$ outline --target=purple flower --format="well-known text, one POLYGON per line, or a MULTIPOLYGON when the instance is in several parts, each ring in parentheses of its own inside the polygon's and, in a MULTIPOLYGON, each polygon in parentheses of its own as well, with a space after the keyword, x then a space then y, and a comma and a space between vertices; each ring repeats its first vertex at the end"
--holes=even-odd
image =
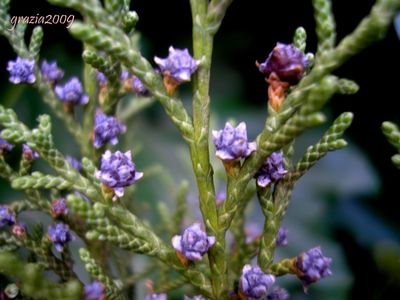
POLYGON ((28 161, 33 161, 39 158, 39 154, 35 151, 31 149, 28 145, 24 144, 23 143, 22 148, 23 152, 22 153, 23 158, 28 161))
POLYGON ((293 85, 298 83, 304 74, 305 69, 308 65, 308 61, 305 55, 299 50, 291 44, 286 45, 282 43, 277 43, 276 47, 272 51, 264 63, 258 64, 259 71, 269 77, 271 73, 275 73, 281 81, 287 82, 293 85))
POLYGON ((9 70, 10 76, 9 81, 14 84, 25 83, 29 83, 31 84, 35 82, 36 78, 34 72, 35 63, 34 60, 24 59, 25 58, 16 57, 18 58, 14 61, 9 61, 7 67, 8 72, 9 70))
POLYGON ((124 193, 124 187, 126 187, 133 184, 143 176, 143 173, 136 171, 136 165, 132 162, 131 151, 123 152, 118 151, 111 153, 108 149, 102 156, 100 171, 96 171, 96 177, 106 186, 114 190, 115 195, 118 197, 122 197, 124 193))
POLYGON ((49 63, 45 60, 44 60, 41 65, 41 73, 43 77, 47 82, 51 83, 55 83, 59 81, 63 78, 64 74, 64 71, 57 66, 57 62, 53 61, 49 63))
POLYGON ((97 149, 109 142, 113 145, 115 145, 119 142, 117 136, 126 131, 126 127, 122 124, 118 122, 118 120, 114 117, 109 117, 102 112, 99 108, 95 113, 94 136, 93 146, 97 149))
POLYGON ((275 281, 275 277, 272 275, 268 275, 262 272, 262 270, 258 267, 253 267, 250 265, 245 265, 243 268, 239 283, 239 288, 241 293, 249 300, 261 300, 266 299, 270 289, 275 281))
POLYGON ((148 92, 144 85, 143 84, 140 80, 140 79, 135 76, 132 76, 131 83, 131 88, 133 92, 137 95, 144 95, 148 92))
POLYGON ((215 237, 209 236, 201 229, 201 225, 199 223, 195 223, 183 231, 182 236, 176 234, 172 239, 172 244, 175 250, 179 252, 190 261, 196 261, 201 260, 203 255, 207 253, 210 247, 212 247, 215 243, 215 237))
POLYGON ((12 150, 14 146, 6 141, 0 137, 0 155, 10 152, 12 150))
POLYGON ((51 207, 51 215, 55 218, 57 218, 61 216, 65 216, 67 215, 69 211, 64 198, 60 198, 52 202, 51 207))
POLYGON ((96 75, 96 79, 100 86, 101 87, 105 86, 107 83, 107 79, 104 73, 97 71, 96 75))
POLYGON ((305 289, 312 283, 316 282, 322 278, 332 275, 330 268, 332 262, 332 258, 324 257, 320 247, 316 247, 311 249, 306 252, 301 253, 296 259, 295 265, 298 271, 298 276, 302 283, 305 289))
POLYGON ((163 59, 156 57, 154 59, 163 74, 172 77, 177 83, 181 83, 190 81, 191 76, 197 69, 201 62, 193 59, 189 53, 187 49, 179 50, 181 49, 175 49, 171 46, 169 49, 169 54, 167 58, 163 59))
POLYGON ((235 128, 227 121, 223 130, 215 131, 212 132, 213 136, 213 141, 215 145, 216 149, 216 156, 222 160, 231 161, 236 160, 247 157, 256 150, 256 142, 248 142, 247 135, 246 125, 243 121, 235 128))
POLYGON ((0 206, 0 227, 7 225, 11 226, 15 224, 16 221, 14 213, 10 212, 8 208, 9 207, 2 205, 4 206, 0 206))
POLYGON ((106 299, 105 290, 104 286, 99 282, 98 281, 94 281, 93 283, 84 286, 84 300, 104 300, 106 299))
POLYGON ((66 243, 72 240, 74 240, 74 237, 70 233, 68 225, 67 225, 63 223, 58 223, 56 224, 50 225, 48 229, 48 236, 50 240, 54 245, 56 249, 58 252, 62 252, 66 243))
POLYGON ((79 172, 82 170, 82 166, 80 162, 76 159, 74 157, 70 156, 67 155, 65 158, 68 163, 75 169, 79 172))
POLYGON ((255 176, 257 178, 257 182, 258 186, 262 187, 266 187, 271 184, 281 179, 287 172, 284 168, 283 155, 279 152, 274 152, 269 156, 258 171, 255 176))
POLYGON ((288 236, 288 231, 285 227, 281 227, 278 232, 276 236, 276 246, 286 246, 288 245, 287 234, 288 236))
POLYGON ((57 85, 55 88, 55 92, 58 98, 63 102, 73 105, 84 105, 88 103, 89 99, 89 98, 83 91, 82 85, 78 78, 77 77, 73 77, 63 86, 57 85))
POLYGON ((163 293, 159 294, 151 293, 153 294, 149 294, 144 297, 144 300, 167 300, 167 294, 163 293))
POLYGON ((274 288, 272 292, 267 296, 266 300, 285 300, 289 299, 289 295, 287 291, 286 290, 282 288, 277 287, 275 288, 274 288))

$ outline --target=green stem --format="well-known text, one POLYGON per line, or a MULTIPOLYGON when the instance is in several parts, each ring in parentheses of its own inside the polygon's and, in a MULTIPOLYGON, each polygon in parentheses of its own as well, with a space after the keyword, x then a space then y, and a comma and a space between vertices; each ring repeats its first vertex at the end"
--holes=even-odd
POLYGON ((225 258, 225 238, 224 233, 219 230, 218 216, 215 200, 215 191, 213 179, 213 170, 210 163, 209 144, 210 97, 209 96, 210 72, 213 43, 213 36, 207 31, 208 27, 207 13, 208 7, 208 1, 203 0, 199 1, 191 0, 191 4, 193 24, 193 44, 194 58, 203 60, 193 80, 193 116, 194 136, 193 141, 190 145, 191 158, 199 192, 200 203, 200 207, 206 227, 207 233, 216 237, 216 244, 209 250, 209 259, 213 292, 213 298, 218 299, 222 299, 227 296, 225 283, 227 272, 227 266, 225 258))

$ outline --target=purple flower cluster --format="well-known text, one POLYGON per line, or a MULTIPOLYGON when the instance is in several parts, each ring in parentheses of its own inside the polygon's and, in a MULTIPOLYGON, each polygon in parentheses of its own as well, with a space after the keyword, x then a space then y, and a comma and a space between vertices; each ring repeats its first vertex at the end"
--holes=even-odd
POLYGON ((64 86, 58 85, 55 88, 55 92, 57 96, 61 101, 70 105, 84 105, 88 103, 89 99, 89 97, 83 92, 83 88, 81 83, 77 77, 72 77, 64 86))
POLYGON ((186 258, 190 261, 198 261, 202 259, 203 255, 207 253, 210 247, 214 245, 216 240, 214 236, 209 236, 201 229, 201 225, 199 223, 195 223, 189 227, 185 229, 182 235, 175 235, 172 239, 172 244, 175 250, 182 254, 186 258))
POLYGON ((143 95, 147 94, 148 91, 147 90, 143 84, 140 80, 140 79, 135 76, 132 76, 131 81, 131 88, 132 92, 133 92, 137 95, 143 95))
MULTIPOLYGON (((133 184, 143 176, 143 173, 136 171, 136 165, 132 162, 131 151, 123 153, 119 151, 112 153, 108 150, 102 155, 100 171, 96 171, 96 177, 107 187, 113 189, 116 196, 118 197, 122 197, 124 193, 124 187, 126 187, 133 184)), ((117 198, 113 199, 116 200, 117 198)))
POLYGON ((105 288, 100 282, 96 281, 95 281, 92 283, 84 286, 84 300, 104 300, 106 299, 105 288))
POLYGON ((68 225, 67 225, 63 223, 58 223, 56 224, 50 225, 48 229, 48 236, 50 240, 54 245, 56 249, 58 252, 62 252, 66 243, 70 242, 70 241, 74 240, 74 238, 70 232, 69 229, 68 225))
POLYGON ((276 182, 282 178, 287 172, 284 168, 284 164, 283 157, 282 153, 278 152, 274 152, 269 156, 258 171, 255 176, 257 179, 257 185, 261 187, 266 187, 272 183, 276 182))
POLYGON ((272 275, 268 275, 262 272, 262 271, 258 266, 254 267, 250 265, 245 265, 242 270, 242 274, 239 281, 239 289, 241 294, 244 295, 247 300, 262 300, 266 299, 268 295, 271 288, 275 281, 275 277, 272 275))
POLYGON ((169 49, 169 54, 167 58, 163 59, 156 56, 154 59, 158 65, 163 75, 171 77, 174 80, 179 84, 181 83, 190 81, 192 75, 197 69, 200 64, 200 61, 194 60, 190 54, 189 55, 188 49, 175 49, 171 46, 169 49))
POLYGON ((269 55, 265 62, 258 65, 259 71, 265 74, 266 77, 269 77, 273 72, 278 77, 280 81, 287 82, 292 85, 297 84, 303 76, 308 63, 306 56, 299 50, 291 44, 276 43, 278 44, 276 46, 269 55))
POLYGON ((45 60, 44 60, 41 65, 41 73, 44 79, 51 84, 55 84, 56 83, 62 79, 64 75, 64 71, 58 67, 57 62, 55 61, 50 62, 50 63, 45 60))
POLYGON ((109 117, 99 110, 96 111, 95 118, 93 144, 95 148, 99 148, 103 146, 109 142, 113 145, 115 145, 119 142, 117 136, 126 131, 126 127, 122 124, 118 122, 118 120, 114 117, 109 117))
POLYGON ((286 290, 282 288, 277 287, 273 289, 272 292, 267 295, 266 300, 285 300, 289 299, 289 295, 287 291, 286 290))
POLYGON ((18 224, 17 223, 13 225, 11 229, 11 233, 16 237, 18 238, 22 238, 26 236, 27 229, 26 225, 22 223, 18 224))
POLYGON ((61 198, 52 202, 51 207, 51 215, 55 218, 57 218, 61 216, 65 216, 67 215, 69 211, 67 206, 66 203, 65 198, 61 198))
POLYGON ((7 225, 11 226, 15 224, 16 220, 14 213, 10 212, 8 207, 3 205, 4 206, 0 206, 0 227, 7 225))
POLYGON ((212 132, 213 137, 213 141, 215 145, 216 149, 216 156, 220 159, 224 161, 230 161, 239 160, 247 157, 256 150, 256 142, 248 142, 246 125, 243 121, 235 128, 227 121, 223 130, 215 131, 212 132))
POLYGON ((39 154, 35 151, 31 149, 28 145, 24 144, 23 143, 22 148, 23 152, 22 153, 23 158, 28 161, 33 161, 39 158, 39 154))
POLYGON ((106 85, 107 83, 107 79, 104 73, 98 71, 96 74, 96 79, 100 87, 102 87, 106 85))
POLYGON ((7 71, 9 71, 10 75, 9 81, 14 84, 27 83, 31 84, 35 82, 36 81, 36 77, 34 73, 35 64, 34 60, 26 59, 18 57, 17 57, 15 61, 9 61, 7 67, 7 71))
POLYGON ((332 274, 330 267, 333 259, 323 256, 323 255, 320 247, 316 247, 302 253, 296 258, 295 265, 298 271, 298 276, 302 283, 305 289, 311 284, 319 280, 332 274))
POLYGON ((14 146, 6 141, 0 137, 0 155, 10 152, 12 150, 14 146))

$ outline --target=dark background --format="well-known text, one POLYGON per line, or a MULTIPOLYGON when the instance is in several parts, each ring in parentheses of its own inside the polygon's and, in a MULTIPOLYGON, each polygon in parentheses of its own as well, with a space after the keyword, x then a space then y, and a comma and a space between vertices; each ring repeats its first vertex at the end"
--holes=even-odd
MULTIPOLYGON (((394 149, 388 144, 381 133, 380 126, 383 121, 390 120, 400 123, 400 98, 398 94, 400 62, 400 42, 392 25, 385 39, 369 47, 337 71, 337 75, 354 80, 360 85, 360 92, 351 96, 335 96, 329 107, 330 113, 335 116, 344 111, 353 111, 356 119, 347 134, 351 141, 364 151, 381 179, 382 184, 378 195, 362 197, 363 209, 371 211, 376 219, 381 220, 396 233, 395 242, 399 242, 399 231, 398 188, 400 181, 400 172, 392 165, 390 158, 394 153, 394 149)), ((212 97, 220 99, 220 103, 213 104, 216 108, 233 106, 239 109, 243 107, 256 109, 265 107, 266 87, 254 64, 255 60, 263 61, 277 41, 289 43, 297 26, 304 26, 308 34, 307 51, 315 53, 316 45, 315 27, 311 1, 245 1, 235 0, 228 12, 215 41, 212 76, 212 97)), ((191 47, 191 21, 189 0, 159 1, 137 0, 132 2, 132 8, 138 12, 140 19, 137 28, 141 33, 144 42, 143 53, 149 58, 155 55, 163 57, 172 43, 177 48, 191 47)), ((399 281, 392 278, 391 274, 381 269, 373 255, 370 245, 359 243, 351 230, 342 222, 333 219, 331 226, 332 238, 338 242, 345 251, 348 264, 354 275, 355 281, 348 299, 395 299, 400 292, 399 281)), ((337 23, 338 41, 353 30, 362 18, 367 15, 374 1, 368 0, 358 0, 346 1, 336 0, 333 5, 337 23)), ((66 29, 61 25, 44 26, 45 38, 43 51, 49 53, 55 49, 63 49, 76 64, 80 64, 81 44, 70 37, 66 29)), ((11 15, 22 15, 74 13, 80 19, 79 13, 61 8, 49 6, 45 1, 16 1, 12 2, 11 15)), ((6 40, 0 37, 1 54, 0 59, 1 90, 9 85, 5 68, 7 61, 15 57, 6 40)), ((338 208, 333 204, 332 213, 338 208)))

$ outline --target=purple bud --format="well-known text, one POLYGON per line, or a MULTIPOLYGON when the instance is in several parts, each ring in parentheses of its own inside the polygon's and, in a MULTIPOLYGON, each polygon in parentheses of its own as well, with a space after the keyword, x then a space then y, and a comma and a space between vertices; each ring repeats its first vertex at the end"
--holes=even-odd
POLYGON ((320 247, 316 247, 311 249, 306 252, 301 253, 296 259, 295 265, 298 270, 298 276, 302 283, 305 288, 306 288, 312 283, 316 282, 322 278, 332 275, 330 268, 332 262, 332 258, 324 257, 320 247))
POLYGON ((193 59, 189 53, 187 49, 179 50, 181 49, 175 49, 171 46, 169 49, 169 54, 167 58, 163 59, 157 57, 153 58, 158 65, 162 73, 165 75, 171 76, 177 83, 181 83, 190 81, 192 75, 197 69, 201 62, 193 59))
POLYGON ((24 144, 22 146, 23 151, 22 154, 24 159, 28 161, 33 161, 39 158, 39 154, 35 151, 31 149, 28 145, 24 144))
POLYGON ((62 69, 58 68, 56 60, 49 63, 45 60, 44 60, 41 65, 41 73, 43 77, 47 82, 52 83, 56 83, 62 79, 64 75, 64 71, 62 69))
POLYGON ((257 185, 261 187, 266 187, 271 184, 281 179, 287 172, 284 168, 283 155, 279 152, 274 152, 269 156, 258 171, 255 176, 257 179, 257 185))
POLYGON ((215 243, 215 237, 209 236, 201 229, 201 225, 199 223, 195 223, 183 231, 182 236, 176 234, 172 239, 172 244, 175 250, 179 252, 190 261, 198 261, 202 259, 203 255, 207 253, 210 247, 212 247, 215 243))
POLYGON ((288 236, 288 231, 285 227, 281 227, 278 232, 276 236, 276 246, 281 247, 286 246, 288 245, 287 234, 288 236))
POLYGON ((266 61, 258 66, 260 72, 265 74, 268 78, 271 73, 275 73, 279 78, 282 82, 287 82, 293 85, 298 83, 301 79, 308 64, 308 61, 305 55, 299 50, 291 44, 286 45, 282 43, 277 43, 276 47, 272 51, 269 55, 266 61))
POLYGON ((84 300, 104 300, 106 299, 105 290, 104 286, 99 282, 98 281, 94 281, 93 283, 84 286, 84 300))
POLYGON ((51 207, 51 215, 55 218, 57 218, 61 216, 65 216, 67 215, 69 211, 67 206, 66 203, 65 198, 61 198, 52 202, 51 207))
POLYGON ((14 213, 10 212, 8 207, 4 205, 2 206, 0 206, 0 227, 7 225, 11 226, 15 224, 16 220, 14 213))
POLYGON ((115 195, 118 197, 122 197, 124 193, 124 187, 126 187, 133 184, 143 176, 143 173, 136 171, 136 165, 132 162, 131 151, 123 152, 118 151, 111 153, 108 149, 102 156, 100 171, 96 171, 96 177, 106 186, 114 190, 115 195))
POLYGON ((89 98, 83 91, 82 85, 78 78, 77 77, 73 77, 63 86, 57 85, 55 88, 55 92, 58 98, 63 102, 74 105, 84 105, 88 103, 89 99, 89 98))
POLYGON ((268 294, 269 290, 275 281, 275 277, 272 275, 268 275, 262 272, 262 270, 258 267, 253 267, 250 265, 245 265, 242 271, 242 274, 240 278, 239 285, 240 292, 249 300, 261 300, 266 299, 268 294))
POLYGON ((144 297, 144 300, 167 300, 167 294, 163 293, 159 294, 151 293, 153 294, 149 294, 144 297))
POLYGON ((107 79, 104 73, 97 71, 96 75, 96 79, 100 87, 102 87, 106 85, 107 83, 107 79))
POLYGON ((226 192, 227 191, 221 191, 216 194, 216 205, 219 206, 225 201, 227 197, 226 192))
POLYGON ((16 57, 18 58, 14 61, 9 61, 7 67, 8 72, 9 70, 10 76, 9 81, 14 84, 24 83, 28 83, 31 84, 35 82, 36 78, 34 72, 35 63, 34 60, 24 59, 25 58, 16 57))
POLYGON ((274 288, 272 292, 267 296, 266 300, 285 300, 289 299, 289 295, 287 291, 286 290, 282 288, 277 287, 275 288, 274 288))
POLYGON ((12 150, 14 146, 6 141, 0 137, 0 155, 10 152, 12 150))
POLYGON ((147 94, 148 91, 147 90, 143 84, 140 80, 140 79, 135 76, 133 76, 131 80, 131 88, 133 92, 137 95, 143 95, 147 94))
POLYGON ((80 162, 76 159, 74 157, 70 156, 67 155, 65 158, 68 163, 75 169, 79 172, 82 170, 82 166, 80 162))
POLYGON ((48 229, 48 236, 50 240, 54 245, 56 249, 58 252, 62 252, 66 243, 75 239, 74 238, 70 233, 68 225, 67 225, 63 223, 58 223, 56 224, 50 225, 48 229))
POLYGON ((223 130, 215 131, 212 132, 213 136, 213 141, 215 145, 216 149, 216 155, 219 159, 224 160, 231 161, 236 160, 247 157, 256 150, 256 143, 254 142, 249 143, 247 137, 246 123, 242 122, 235 128, 227 121, 223 130))
POLYGON ((130 76, 129 72, 124 70, 124 71, 121 72, 120 77, 120 81, 123 81, 127 80, 130 76))
POLYGON ((117 136, 126 131, 126 127, 122 124, 118 122, 118 120, 114 117, 109 117, 102 112, 99 108, 95 113, 94 130, 94 137, 93 146, 97 149, 103 146, 109 142, 113 145, 115 145, 119 142, 117 136))

